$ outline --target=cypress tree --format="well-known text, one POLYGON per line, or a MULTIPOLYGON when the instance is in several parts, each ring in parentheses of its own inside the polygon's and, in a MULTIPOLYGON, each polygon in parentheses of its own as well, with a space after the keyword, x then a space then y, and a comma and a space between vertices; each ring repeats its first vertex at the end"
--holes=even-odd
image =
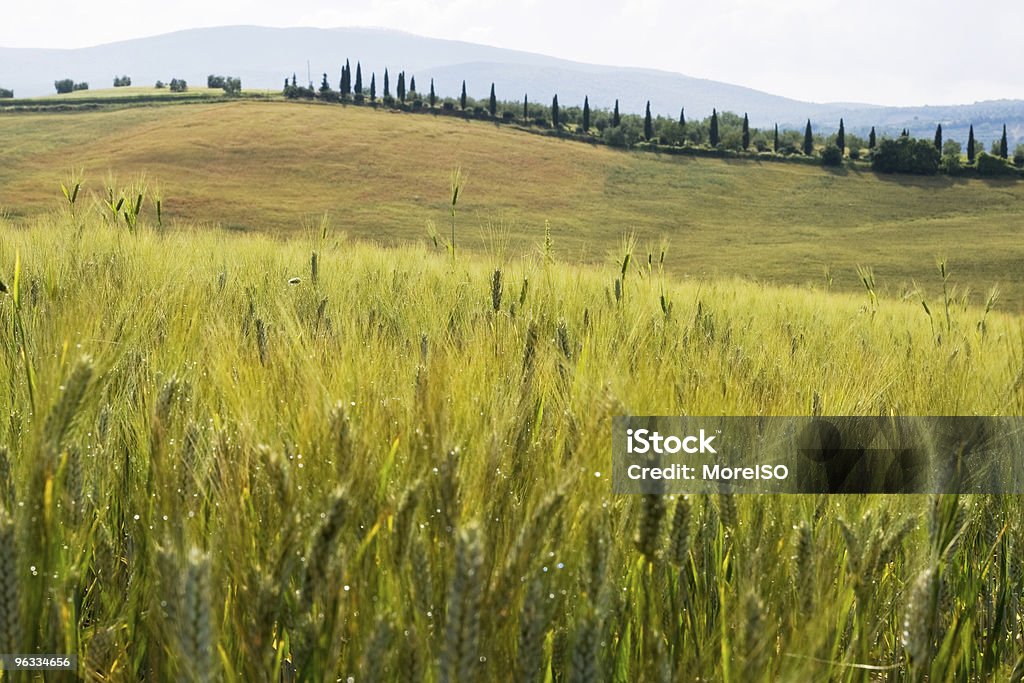
POLYGON ((523 118, 524 122, 527 122, 529 118, 528 109, 528 96, 524 92, 523 113, 523 118))
POLYGON ((742 125, 742 147, 744 151, 748 150, 750 142, 750 135, 748 115, 745 112, 742 125))
POLYGON ((1008 148, 1007 131, 1005 123, 1002 131, 1002 135, 999 147, 999 156, 1004 159, 1008 159, 1008 148))
POLYGON ((841 117, 840 121, 836 139, 836 145, 840 150, 841 153, 844 154, 846 149, 845 136, 845 131, 844 122, 841 117))
POLYGON ((465 111, 467 103, 466 86, 465 80, 462 83, 462 88, 460 98, 460 106, 461 110, 465 111))
POLYGON ((351 69, 348 59, 343 69, 342 76, 342 95, 350 95, 352 86, 351 77, 351 69))
POLYGON ((876 136, 875 129, 876 128, 872 127, 869 134, 868 147, 870 149, 874 149, 876 145, 876 136))
POLYGON ((497 105, 494 82, 492 82, 490 91, 489 100, 489 110, 491 117, 496 117, 497 105))
POLYGON ((330 86, 328 82, 328 78, 326 73, 323 73, 322 82, 320 89, 321 92, 326 92, 330 91, 330 86))
POLYGON ((686 123, 685 116, 685 111, 682 107, 680 111, 679 124, 681 129, 685 130, 686 123))
POLYGON ((386 67, 383 78, 383 97, 386 99, 391 98, 389 73, 386 67))
POLYGON ((288 80, 285 76, 284 83, 284 88, 283 92, 287 93, 289 86, 289 78, 288 80))
POLYGON ((651 114, 649 101, 647 101, 644 122, 644 133, 645 139, 649 141, 653 136, 653 124, 651 114))
POLYGON ((410 82, 409 89, 410 93, 415 93, 417 92, 416 88, 415 77, 413 76, 411 77, 410 78, 410 82))
POLYGON ((559 125, 559 106, 558 104, 557 93, 553 98, 551 109, 553 127, 557 130, 559 125))
POLYGON ((904 128, 901 133, 901 137, 909 137, 909 133, 908 129, 904 128))
POLYGON ((779 137, 778 124, 776 123, 774 127, 773 150, 774 154, 779 152, 779 137))
POLYGON ((370 97, 371 101, 375 101, 376 97, 375 73, 371 73, 370 93, 370 97))
POLYGON ((405 74, 404 71, 401 71, 398 76, 397 87, 397 94, 400 101, 404 103, 406 99, 405 74))
POLYGON ((621 122, 619 110, 619 103, 616 98, 615 102, 612 121, 612 126, 620 126, 621 122))
POLYGON ((809 118, 806 125, 803 146, 803 150, 804 154, 809 156, 813 154, 814 146, 812 128, 809 118))
POLYGON ((941 153, 942 149, 943 139, 942 127, 940 122, 937 126, 935 134, 934 143, 936 149, 941 153))
POLYGON ((296 74, 293 73, 292 82, 291 84, 293 88, 297 87, 297 79, 296 74))
POLYGON ((356 77, 355 75, 354 91, 357 96, 362 94, 362 86, 361 65, 357 60, 356 77))
POLYGON ((974 163, 976 154, 976 144, 973 129, 973 124, 971 124, 969 130, 969 134, 967 146, 968 163, 974 163))
POLYGON ((583 128, 584 132, 588 132, 590 127, 590 119, 591 113, 589 105, 589 101, 586 95, 583 108, 583 128))
POLYGON ((429 99, 430 107, 434 108, 436 101, 436 96, 433 79, 431 77, 430 86, 429 99))
POLYGON ((709 140, 711 147, 717 147, 720 141, 717 112, 714 108, 709 127, 709 140))

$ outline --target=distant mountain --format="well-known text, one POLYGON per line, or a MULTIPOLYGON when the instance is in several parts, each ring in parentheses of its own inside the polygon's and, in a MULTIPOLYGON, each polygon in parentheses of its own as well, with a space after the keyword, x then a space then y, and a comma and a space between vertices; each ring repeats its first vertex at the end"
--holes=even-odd
POLYGON ((233 26, 191 30, 73 50, 0 48, 0 87, 13 89, 20 98, 54 93, 53 81, 64 78, 89 82, 92 88, 111 87, 114 75, 129 74, 137 86, 180 77, 201 88, 210 73, 239 76, 247 88, 280 89, 286 76, 296 73, 301 83, 309 79, 318 85, 324 72, 335 88, 345 59, 362 63, 365 83, 375 71, 379 86, 384 67, 416 76, 420 91, 425 91, 432 77, 439 95, 457 95, 464 79, 471 97, 485 98, 493 81, 500 99, 519 100, 525 92, 534 101, 547 103, 556 92, 563 106, 581 101, 586 94, 594 107, 610 107, 618 98, 622 112, 641 112, 649 99, 654 113, 676 117, 683 106, 689 118, 702 118, 715 109, 748 113, 753 126, 802 127, 809 118, 816 127, 834 128, 842 116, 849 132, 865 135, 872 124, 882 133, 898 134, 905 127, 918 136, 932 136, 936 123, 942 123, 947 136, 965 141, 967 126, 973 121, 977 137, 987 144, 1000 133, 1006 122, 1012 145, 1024 138, 1024 101, 998 101, 948 107, 889 108, 857 103, 813 103, 799 101, 748 88, 664 71, 585 64, 541 55, 457 41, 434 39, 386 29, 346 28, 327 29, 233 26))

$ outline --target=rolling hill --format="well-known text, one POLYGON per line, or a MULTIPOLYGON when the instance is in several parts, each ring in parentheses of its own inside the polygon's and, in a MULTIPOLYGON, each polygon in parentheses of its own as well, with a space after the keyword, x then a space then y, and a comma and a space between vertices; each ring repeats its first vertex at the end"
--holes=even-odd
POLYGON ((308 78, 318 84, 324 72, 336 87, 344 59, 360 60, 365 73, 404 70, 417 77, 422 91, 432 77, 441 95, 456 95, 465 79, 470 96, 485 98, 493 81, 500 98, 515 100, 527 93, 533 101, 548 101, 557 93, 563 104, 581 102, 586 94, 593 106, 610 108, 617 98, 624 112, 641 112, 649 99, 654 113, 677 117, 682 106, 691 118, 709 116, 712 109, 749 113, 752 125, 766 127, 778 123, 785 128, 802 128, 808 117, 816 127, 834 128, 843 116, 848 132, 866 135, 870 126, 879 126, 878 133, 895 133, 909 127, 917 135, 931 135, 937 122, 943 124, 947 136, 965 142, 969 123, 975 123, 975 134, 987 145, 1007 123, 1012 144, 1024 139, 1024 101, 987 102, 950 107, 894 108, 854 103, 812 103, 782 97, 744 87, 657 70, 586 64, 535 54, 457 41, 435 39, 384 29, 350 28, 270 28, 235 26, 188 30, 74 50, 0 48, 0 87, 12 88, 19 98, 53 93, 53 81, 66 77, 107 88, 115 75, 129 74, 136 85, 151 85, 159 79, 183 78, 193 85, 203 85, 210 73, 238 75, 246 87, 279 90, 285 76, 297 73, 301 82, 308 78))
POLYGON ((891 292, 936 291, 936 257, 949 256, 953 281, 981 293, 998 282, 1006 305, 1019 310, 1024 302, 1024 257, 1019 250, 1024 183, 876 175, 852 168, 830 171, 808 165, 666 156, 626 152, 543 136, 483 122, 333 105, 238 101, 177 106, 154 106, 80 112, 0 115, 0 139, 6 140, 5 164, 0 169, 0 210, 16 224, 30 222, 63 201, 58 186, 68 168, 85 169, 84 205, 99 204, 109 174, 119 189, 143 172, 162 193, 166 221, 295 236, 326 213, 336 227, 354 237, 390 244, 427 239, 427 221, 434 221, 442 235, 449 230, 449 173, 460 165, 470 178, 458 206, 457 237, 460 246, 483 251, 494 248, 494 233, 507 234, 512 250, 525 253, 543 240, 545 222, 549 222, 557 255, 573 262, 604 262, 626 233, 635 233, 642 247, 656 253, 661 238, 670 241, 667 269, 685 278, 727 275, 772 282, 858 290, 857 265, 873 267, 879 287, 891 292))

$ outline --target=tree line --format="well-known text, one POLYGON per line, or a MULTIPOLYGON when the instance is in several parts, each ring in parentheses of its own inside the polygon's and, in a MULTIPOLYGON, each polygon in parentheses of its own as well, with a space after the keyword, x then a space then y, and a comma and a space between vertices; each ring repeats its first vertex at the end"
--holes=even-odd
MULTIPOLYGON (((227 95, 239 95, 241 91, 241 79, 236 77, 210 74, 207 79, 207 89, 222 89, 227 95)), ((55 89, 58 94, 64 94, 80 90, 88 90, 90 85, 86 82, 76 83, 73 79, 65 78, 54 82, 55 89)), ((158 79, 155 84, 156 89, 168 88, 172 92, 185 92, 189 89, 186 79, 172 78, 170 82, 166 83, 158 79)), ((115 88, 132 86, 132 79, 129 75, 114 76, 113 83, 115 88)), ((13 91, 0 88, 0 98, 13 98, 13 91)))
POLYGON ((849 160, 870 162, 874 171, 922 174, 1014 175, 1024 168, 1024 144, 1018 145, 1010 162, 1005 125, 1002 136, 987 154, 975 140, 972 125, 964 162, 960 143, 943 138, 940 124, 931 138, 916 139, 905 129, 898 137, 878 136, 873 126, 866 139, 847 132, 842 118, 833 132, 814 131, 809 119, 803 131, 779 128, 761 129, 750 126, 748 115, 714 110, 709 117, 690 120, 681 107, 678 118, 652 115, 649 100, 642 115, 621 113, 617 99, 610 110, 592 108, 586 96, 581 106, 561 106, 555 94, 550 104, 531 101, 525 92, 521 100, 498 100, 494 82, 486 99, 468 97, 465 80, 457 97, 439 97, 432 78, 427 92, 418 92, 414 78, 399 70, 393 92, 391 72, 385 67, 379 89, 376 71, 366 77, 358 60, 353 68, 347 59, 335 87, 325 72, 319 86, 299 84, 296 75, 284 79, 283 94, 286 98, 384 106, 411 111, 424 111, 516 124, 622 148, 654 149, 659 151, 768 156, 812 160, 827 166, 838 166, 849 160))

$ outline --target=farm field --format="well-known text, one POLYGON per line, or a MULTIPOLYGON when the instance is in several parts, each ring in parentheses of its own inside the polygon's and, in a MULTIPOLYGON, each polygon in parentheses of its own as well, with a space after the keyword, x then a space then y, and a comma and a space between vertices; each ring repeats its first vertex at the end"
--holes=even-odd
POLYGON ((558 257, 573 263, 601 264, 627 232, 654 251, 663 238, 673 245, 665 266, 675 277, 696 279, 727 277, 851 292, 863 287, 856 266, 871 267, 879 290, 899 298, 918 289, 932 297, 936 259, 946 257, 960 294, 969 288, 979 304, 993 285, 1001 287, 1000 306, 1019 313, 1024 305, 1024 257, 1019 250, 1024 182, 878 176, 859 166, 834 171, 801 164, 692 158, 623 151, 541 136, 490 123, 338 105, 237 101, 178 106, 151 106, 76 112, 2 113, 0 119, 5 164, 0 168, 0 210, 20 225, 50 211, 59 197, 59 184, 70 168, 84 169, 86 197, 101 197, 109 173, 122 185, 143 173, 162 190, 167 221, 280 236, 302 234, 305 225, 326 213, 349 237, 390 245, 424 241, 430 220, 443 232, 448 216, 448 175, 458 165, 470 177, 460 207, 464 246, 481 254, 487 249, 480 237, 501 225, 517 253, 530 251, 541 241, 548 221, 558 257))
POLYGON ((159 233, 147 215, 134 230, 66 211, 44 214, 27 227, 0 220, 0 379, 0 647, 79 654, 85 680, 127 681, 159 675, 180 680, 426 680, 430 681, 775 680, 1014 680, 1021 670, 1022 520, 1017 498, 988 496, 614 496, 610 489, 610 418, 618 414, 800 415, 817 405, 824 414, 1021 414, 1024 405, 1024 341, 1020 316, 955 304, 936 330, 916 302, 764 285, 735 279, 695 282, 664 275, 639 252, 621 269, 629 243, 618 242, 615 265, 570 267, 554 249, 520 256, 496 239, 487 253, 451 255, 423 244, 384 248, 354 239, 333 223, 282 242, 274 235, 185 226, 159 233), (609 293, 614 279, 623 279, 620 298, 609 293))

